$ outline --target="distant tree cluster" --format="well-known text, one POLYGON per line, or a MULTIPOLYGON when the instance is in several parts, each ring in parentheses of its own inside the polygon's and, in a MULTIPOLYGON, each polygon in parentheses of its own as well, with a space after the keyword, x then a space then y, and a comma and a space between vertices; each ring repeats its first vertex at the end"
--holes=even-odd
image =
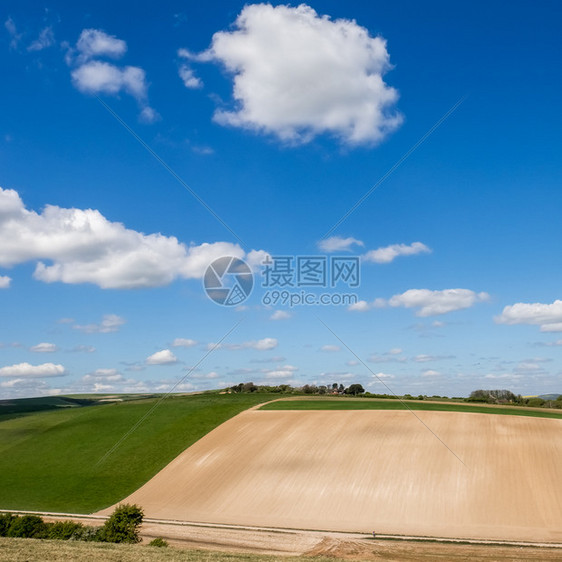
POLYGON ((538 396, 525 398, 506 389, 498 390, 486 390, 480 389, 472 392, 466 401, 471 402, 476 402, 492 404, 513 404, 521 406, 553 408, 562 409, 562 395, 558 395, 555 399, 544 399, 538 396))
POLYGON ((301 387, 295 387, 285 384, 274 386, 260 385, 256 385, 252 382, 245 383, 240 383, 229 388, 228 390, 233 393, 250 393, 254 392, 267 393, 294 394, 321 395, 351 395, 355 396, 364 394, 365 390, 361 384, 355 383, 346 388, 342 383, 334 383, 330 386, 322 385, 319 386, 306 384, 301 387))
POLYGON ((477 402, 497 404, 508 403, 514 403, 519 404, 523 402, 521 395, 516 395, 512 392, 506 389, 496 390, 484 390, 481 389, 472 391, 468 399, 469 402, 477 402))

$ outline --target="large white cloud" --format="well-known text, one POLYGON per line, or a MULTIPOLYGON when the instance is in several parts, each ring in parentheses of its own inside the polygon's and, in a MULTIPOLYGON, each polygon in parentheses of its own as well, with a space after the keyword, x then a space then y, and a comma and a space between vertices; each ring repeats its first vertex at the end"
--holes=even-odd
POLYGON ((24 362, 25 363, 16 364, 0 368, 0 377, 35 378, 64 376, 66 372, 63 365, 50 363, 46 363, 38 365, 34 365, 24 362))
POLYGON ((235 21, 234 30, 215 33, 210 48, 195 59, 221 62, 234 77, 233 96, 238 106, 234 111, 216 110, 214 118, 219 123, 273 134, 285 141, 306 142, 318 134, 326 132, 336 135, 345 143, 354 144, 378 142, 401 124, 403 117, 392 109, 398 98, 398 92, 384 83, 383 76, 391 67, 385 39, 370 36, 368 30, 358 25, 355 21, 342 19, 332 20, 327 16, 320 16, 310 7, 304 4, 297 7, 256 4, 245 6, 235 21))
POLYGON ((555 300, 552 304, 536 303, 518 303, 507 306, 503 309, 502 314, 494 318, 497 323, 512 325, 520 324, 539 325, 542 332, 562 332, 562 300, 555 300))
MULTIPOLYGON (((35 278, 44 282, 93 283, 104 289, 125 289, 164 286, 179 278, 201 278, 209 264, 216 258, 228 255, 240 258, 247 256, 239 245, 226 242, 204 243, 200 245, 187 246, 172 236, 168 237, 158 233, 148 235, 126 228, 123 224, 109 221, 98 210, 66 208, 49 205, 40 213, 26 209, 17 191, 0 189, 0 267, 9 267, 29 261, 38 261, 34 274, 35 278)), ((250 262, 262 260, 263 251, 252 251, 247 255, 250 262)))
POLYGON ((489 299, 489 295, 484 292, 477 293, 471 290, 465 289, 451 289, 439 290, 417 289, 411 289, 401 294, 395 295, 387 302, 393 307, 419 308, 415 316, 424 317, 443 314, 458 310, 469 308, 475 304, 489 299))
POLYGON ((431 249, 421 242, 415 242, 409 245, 405 244, 395 244, 369 251, 362 258, 364 262, 385 263, 389 263, 399 256, 408 256, 423 253, 430 253, 431 249))

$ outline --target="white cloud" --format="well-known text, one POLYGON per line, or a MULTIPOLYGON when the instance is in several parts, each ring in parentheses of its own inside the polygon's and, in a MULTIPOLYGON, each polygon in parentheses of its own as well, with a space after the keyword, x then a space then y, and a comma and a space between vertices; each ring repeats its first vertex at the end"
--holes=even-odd
POLYGON ((181 347, 188 348, 193 347, 198 344, 196 340, 190 339, 181 338, 177 338, 171 343, 172 347, 181 347))
POLYGON ((387 352, 391 355, 397 355, 402 353, 404 351, 400 348, 392 348, 387 352))
POLYGON ((415 242, 409 245, 403 244, 395 244, 369 251, 362 258, 363 261, 368 262, 372 262, 382 264, 391 262, 396 258, 400 256, 405 256, 414 255, 422 253, 430 253, 431 249, 421 242, 415 242))
MULTIPOLYGON (((97 210, 70 209, 49 205, 40 213, 26 209, 18 193, 13 190, 0 188, 0 267, 8 267, 29 261, 46 260, 49 264, 39 261, 33 277, 44 282, 60 282, 72 284, 93 283, 104 289, 128 289, 163 286, 178 278, 191 279, 201 279, 208 265, 216 258, 228 255, 245 259, 245 253, 239 245, 226 242, 205 243, 188 247, 172 236, 168 237, 161 234, 145 234, 126 228, 123 224, 109 221, 97 210)), ((261 259, 264 251, 250 251, 247 257, 250 261, 261 259)))
POLYGON ((100 57, 121 58, 127 50, 126 42, 100 30, 92 29, 86 29, 82 32, 74 49, 69 48, 66 57, 67 65, 76 67, 71 71, 72 83, 80 92, 93 95, 102 94, 116 95, 123 91, 136 99, 141 109, 139 117, 140 121, 146 123, 151 123, 159 119, 159 114, 148 104, 148 84, 145 71, 137 66, 118 66, 106 61, 96 60, 100 57))
POLYGON ((439 376, 442 374, 440 372, 435 370, 429 369, 422 371, 422 376, 425 377, 434 377, 439 376))
POLYGON ((365 244, 360 240, 358 240, 352 237, 343 238, 338 236, 333 236, 318 242, 317 245, 320 250, 324 252, 329 253, 340 251, 350 251, 353 245, 363 246, 365 244))
POLYGON ((75 329, 87 333, 110 333, 117 332, 120 328, 120 327, 126 323, 125 319, 115 314, 108 314, 103 316, 102 320, 99 324, 93 323, 85 325, 76 325, 72 327, 75 329))
POLYGON ((9 276, 0 276, 0 289, 5 289, 9 288, 12 280, 9 276))
POLYGON ((95 29, 84 29, 81 33, 76 45, 76 47, 83 61, 87 60, 93 57, 106 56, 116 59, 122 57, 127 50, 127 46, 126 42, 114 36, 106 34, 104 31, 95 29))
POLYGON ((11 38, 10 45, 10 49, 16 49, 21 39, 23 34, 20 33, 18 34, 16 25, 14 21, 11 17, 7 17, 9 18, 4 22, 4 26, 11 38))
POLYGON ((18 377, 30 378, 53 377, 62 376, 66 374, 65 368, 61 364, 46 363, 38 365, 33 365, 25 362, 23 363, 17 364, 0 368, 0 377, 18 377))
POLYGON ((40 51, 53 45, 55 42, 54 34, 52 28, 49 26, 40 31, 39 37, 28 46, 28 51, 40 51))
POLYGON ((392 374, 384 373, 385 372, 380 372, 375 374, 371 375, 370 379, 371 379, 369 383, 367 383, 367 386, 370 387, 377 386, 384 383, 381 381, 388 380, 395 378, 396 377, 392 374))
POLYGON ((185 87, 189 89, 198 89, 203 87, 203 82, 195 75, 193 70, 186 63, 182 63, 178 69, 178 74, 182 81, 185 87))
POLYGON ((57 345, 52 343, 47 343, 43 342, 31 347, 30 346, 30 351, 40 353, 50 353, 55 352, 59 349, 57 345))
POLYGON ((147 93, 147 87, 146 78, 144 70, 138 67, 129 66, 121 68, 107 62, 94 60, 88 62, 73 70, 71 74, 74 86, 84 93, 94 94, 103 93, 115 95, 121 91, 127 92, 138 100, 145 100, 147 93))
POLYGON ((88 383, 102 384, 121 382, 126 380, 123 376, 118 370, 111 368, 110 369, 104 368, 100 368, 82 377, 82 381, 88 383))
POLYGON ((449 356, 440 356, 424 354, 419 354, 414 357, 414 361, 419 363, 423 363, 443 360, 448 359, 452 359, 455 357, 451 355, 449 356))
POLYGON ((312 8, 304 4, 297 7, 255 4, 245 6, 236 20, 233 30, 215 33, 210 48, 199 56, 190 56, 201 61, 215 61, 223 64, 234 76, 233 96, 238 106, 233 111, 217 110, 214 117, 218 123, 274 134, 283 141, 306 142, 319 134, 327 132, 339 137, 343 142, 353 145, 378 142, 402 123, 402 117, 392 109, 398 98, 398 92, 384 83, 383 76, 391 67, 385 41, 382 37, 370 37, 368 31, 351 20, 332 20, 327 16, 320 17, 312 8))
POLYGON ((254 342, 246 342, 243 346, 262 351, 270 350, 276 348, 278 344, 278 340, 274 338, 264 338, 254 342))
POLYGON ((278 344, 278 340, 275 338, 265 338, 255 341, 256 340, 247 341, 239 344, 219 343, 221 344, 213 343, 207 344, 207 349, 226 349, 233 350, 252 349, 260 351, 267 351, 276 348, 278 344))
POLYGON ((436 290, 432 291, 427 289, 411 289, 401 294, 395 295, 387 302, 393 307, 419 308, 415 316, 424 317, 443 314, 472 307, 476 303, 487 301, 490 297, 486 292, 475 293, 474 291, 466 289, 456 289, 436 290))
POLYGON ((177 358, 169 349, 165 349, 155 353, 151 355, 146 359, 146 363, 150 365, 165 365, 174 364, 178 362, 177 358))
POLYGON ((360 300, 355 303, 353 303, 349 305, 348 310, 353 311, 360 311, 360 312, 369 310, 370 306, 368 302, 364 300, 360 300))
POLYGON ((288 319, 292 316, 290 312, 282 310, 277 310, 273 312, 273 313, 270 317, 270 319, 275 321, 279 320, 288 319))
POLYGON ((265 379, 289 379, 293 377, 295 372, 299 369, 295 366, 291 365, 284 365, 284 366, 269 370, 265 370, 261 371, 265 374, 265 379))
POLYGON ((337 345, 323 345, 322 347, 321 345, 320 351, 325 352, 337 352, 341 351, 341 347, 337 345))
POLYGON ((562 300, 555 300, 552 304, 534 303, 518 303, 504 307, 502 314, 494 318, 495 322, 501 324, 514 325, 519 324, 540 325, 540 332, 562 332, 562 300))

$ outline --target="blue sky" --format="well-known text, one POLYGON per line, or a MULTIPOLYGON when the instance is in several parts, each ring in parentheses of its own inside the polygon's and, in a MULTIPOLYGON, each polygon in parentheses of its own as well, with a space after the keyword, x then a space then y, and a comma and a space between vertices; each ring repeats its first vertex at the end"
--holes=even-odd
POLYGON ((371 391, 396 393, 464 395, 477 388, 507 388, 526 394, 561 391, 562 320, 559 210, 562 204, 560 160, 561 39, 558 31, 562 7, 558 2, 480 2, 452 5, 446 2, 311 2, 305 5, 182 2, 132 3, 7 2, 0 8, 0 60, 3 71, 0 130, 0 397, 79 392, 166 391, 197 365, 177 389, 186 391, 227 386, 243 381, 301 384, 362 383, 371 391), (265 256, 326 254, 362 257, 361 279, 356 306, 263 306, 260 261, 265 256), (207 299, 201 281, 208 263, 223 254, 248 259, 256 273, 256 289, 242 307, 221 307, 207 299), (455 109, 321 245, 326 233, 460 100, 455 109), (136 134, 227 224, 225 228, 130 132, 136 134), (230 331, 220 348, 206 353, 230 331))

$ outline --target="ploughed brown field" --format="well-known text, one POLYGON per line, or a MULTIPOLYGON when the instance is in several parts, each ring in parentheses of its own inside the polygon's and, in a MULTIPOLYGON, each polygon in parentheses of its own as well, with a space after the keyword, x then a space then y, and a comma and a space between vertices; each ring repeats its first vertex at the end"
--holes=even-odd
POLYGON ((124 501, 141 505, 147 517, 198 522, 290 528, 443 537, 549 542, 562 542, 562 420, 471 413, 387 411, 272 411, 249 410, 231 419, 194 444, 124 501))

